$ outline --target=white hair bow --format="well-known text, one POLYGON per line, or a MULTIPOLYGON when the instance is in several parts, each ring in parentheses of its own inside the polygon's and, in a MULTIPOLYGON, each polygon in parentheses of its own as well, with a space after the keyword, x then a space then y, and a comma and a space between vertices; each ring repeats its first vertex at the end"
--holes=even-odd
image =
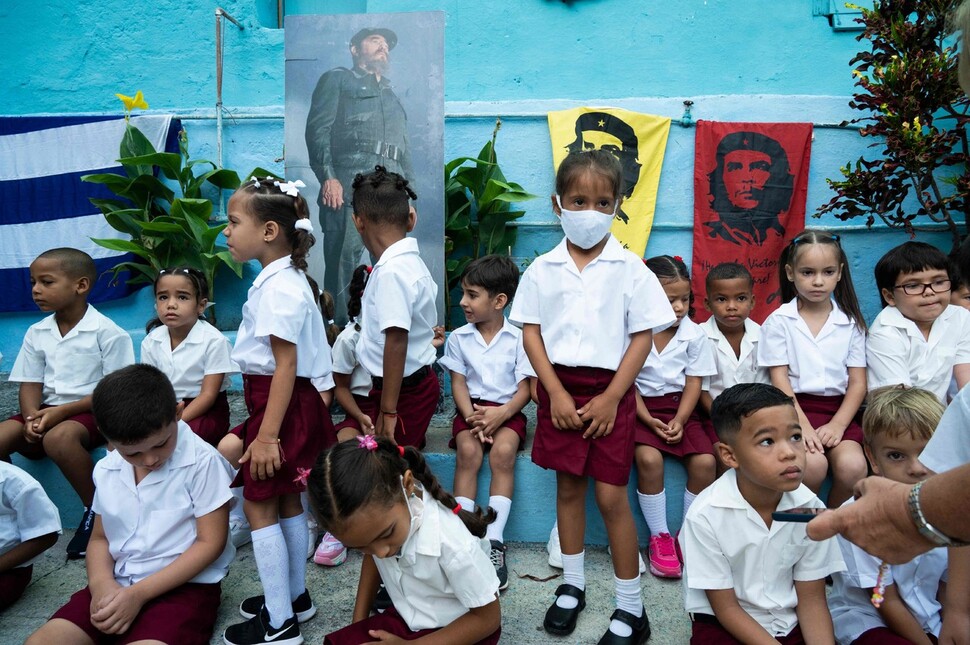
POLYGON ((306 231, 308 233, 313 233, 313 226, 311 220, 308 218, 303 218, 301 219, 297 219, 294 225, 294 229, 306 231))
POLYGON ((256 177, 255 176, 251 176, 248 180, 253 182, 254 189, 255 188, 259 188, 261 184, 260 185, 260 180, 256 177))
POLYGON ((307 185, 303 181, 299 180, 293 181, 283 181, 285 182, 275 181, 274 183, 284 194, 295 197, 299 195, 299 188, 303 188, 307 185))

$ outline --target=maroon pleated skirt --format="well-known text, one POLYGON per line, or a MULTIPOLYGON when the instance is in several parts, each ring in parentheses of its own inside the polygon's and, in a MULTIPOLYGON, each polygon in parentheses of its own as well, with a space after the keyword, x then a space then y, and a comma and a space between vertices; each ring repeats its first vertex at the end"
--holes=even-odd
MULTIPOLYGON (((637 444, 648 445, 657 449, 664 453, 681 458, 693 454, 713 454, 712 442, 703 425, 701 418, 695 410, 689 417, 684 429, 680 442, 670 444, 665 441, 651 429, 637 419, 636 426, 635 440, 637 444)), ((642 397, 646 407, 652 416, 668 424, 675 417, 682 397, 681 393, 672 393, 657 397, 642 397)))
MULTIPOLYGON (((814 429, 831 421, 832 417, 836 414, 844 399, 842 395, 827 396, 807 394, 796 394, 796 398, 802 410, 814 429)), ((858 411, 843 434, 842 440, 850 440, 862 444, 864 439, 861 424, 861 416, 858 411)))

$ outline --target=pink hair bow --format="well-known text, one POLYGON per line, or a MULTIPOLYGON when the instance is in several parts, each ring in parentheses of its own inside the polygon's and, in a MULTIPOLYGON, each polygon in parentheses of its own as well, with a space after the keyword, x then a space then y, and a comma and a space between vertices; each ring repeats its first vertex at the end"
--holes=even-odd
POLYGON ((372 451, 376 450, 378 448, 378 444, 374 435, 364 435, 357 437, 359 447, 372 451))
POLYGON ((311 473, 311 468, 305 468, 297 467, 297 476, 293 480, 294 483, 298 483, 304 485, 302 486, 307 486, 308 477, 311 473))

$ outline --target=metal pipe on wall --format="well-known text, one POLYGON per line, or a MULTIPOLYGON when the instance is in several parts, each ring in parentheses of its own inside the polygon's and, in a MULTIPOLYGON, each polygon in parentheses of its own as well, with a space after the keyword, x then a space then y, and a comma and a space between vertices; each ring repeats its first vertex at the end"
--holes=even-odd
MULTIPOLYGON (((216 79, 216 103, 215 107, 216 119, 217 154, 217 166, 221 169, 223 165, 223 134, 222 111, 223 107, 222 94, 223 62, 223 51, 224 45, 223 41, 224 25, 222 18, 224 17, 235 25, 241 30, 245 29, 238 21, 221 8, 215 8, 215 17, 216 79)), ((224 201, 220 193, 218 218, 224 218, 224 201)))

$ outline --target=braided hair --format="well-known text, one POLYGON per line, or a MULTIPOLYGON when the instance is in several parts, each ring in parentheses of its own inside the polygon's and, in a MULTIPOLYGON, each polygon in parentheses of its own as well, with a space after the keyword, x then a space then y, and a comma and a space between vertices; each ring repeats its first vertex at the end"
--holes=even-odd
POLYGON ((401 477, 409 470, 431 496, 449 509, 459 509, 456 513, 471 533, 478 537, 484 537, 487 525, 496 518, 494 509, 481 510, 462 509, 452 494, 443 488, 428 466, 423 454, 416 447, 401 447, 384 437, 368 437, 367 442, 354 440, 338 443, 320 455, 308 478, 308 490, 311 506, 320 525, 326 530, 338 528, 360 509, 372 504, 379 504, 389 507, 402 502, 401 477))
POLYGON ((357 319, 360 315, 362 307, 362 299, 365 287, 371 272, 371 267, 364 265, 359 265, 355 269, 352 275, 350 283, 348 287, 349 297, 347 307, 347 314, 354 321, 356 331, 360 331, 360 324, 357 319))
POLYGON ((378 165, 373 172, 365 174, 358 173, 352 183, 353 193, 352 203, 355 214, 373 222, 403 226, 407 224, 410 211, 409 200, 416 200, 417 196, 410 186, 408 180, 398 173, 387 171, 385 167, 378 165))
POLYGON ((308 268, 307 257, 309 250, 315 243, 315 238, 311 232, 296 227, 297 220, 309 219, 309 209, 305 198, 299 194, 292 196, 284 192, 279 185, 279 180, 268 177, 264 179, 252 178, 243 183, 236 191, 250 196, 249 206, 252 213, 262 223, 273 221, 278 224, 289 245, 292 265, 305 272, 308 268))

